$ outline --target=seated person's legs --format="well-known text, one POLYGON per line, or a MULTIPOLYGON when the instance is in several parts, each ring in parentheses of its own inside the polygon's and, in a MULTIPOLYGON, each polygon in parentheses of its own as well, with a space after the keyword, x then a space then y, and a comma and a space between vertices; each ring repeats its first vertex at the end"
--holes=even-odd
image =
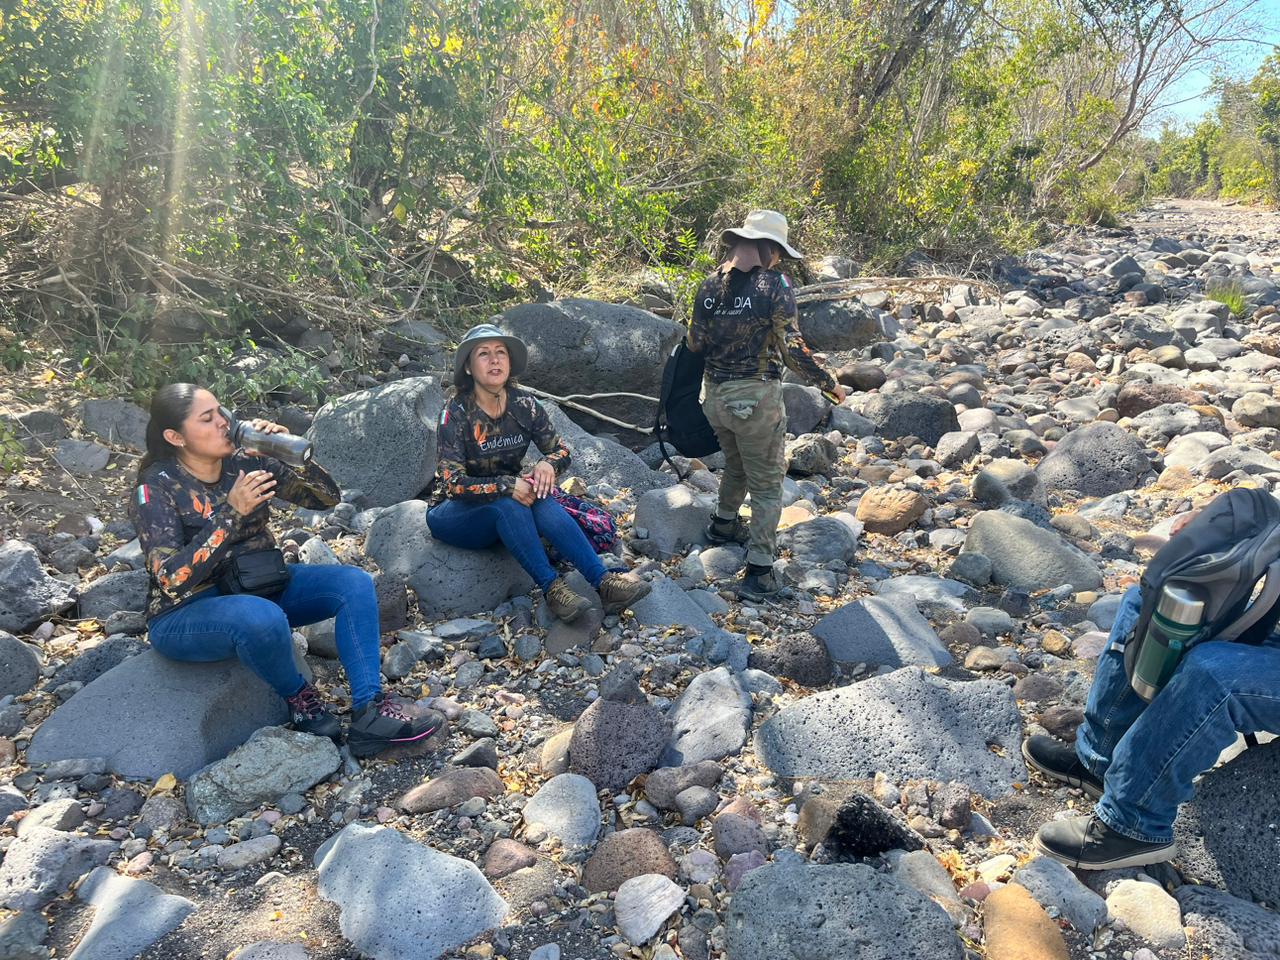
POLYGON ((607 571, 592 545, 578 524, 558 501, 550 496, 534 502, 531 511, 537 532, 551 543, 559 555, 569 562, 597 589, 607 612, 617 612, 647 595, 651 589, 650 584, 631 573, 607 571))
POLYGON ((1280 693, 1274 679, 1280 675, 1280 645, 1274 641, 1264 646, 1219 642, 1202 643, 1190 649, 1169 683, 1117 742, 1105 778, 1105 789, 1093 816, 1048 824, 1039 831, 1038 848, 1072 866, 1096 869, 1141 865, 1168 859, 1176 853, 1171 833, 1178 806, 1194 794, 1193 778, 1211 767, 1223 750, 1234 742, 1237 734, 1280 729, 1280 693))
POLYGON ((290 565, 291 577, 289 585, 277 600, 292 627, 310 624, 335 617, 335 637, 337 649, 351 688, 352 708, 357 711, 381 692, 379 611, 372 577, 360 568, 343 564, 305 565, 290 565))
POLYGON ((540 588, 546 591, 557 576, 540 541, 530 508, 509 497, 473 504, 455 500, 446 500, 428 510, 428 525, 434 537, 445 543, 466 549, 483 549, 501 541, 540 588))
POLYGON ((597 587, 607 571, 588 539, 576 522, 558 501, 549 496, 535 501, 529 509, 538 535, 547 539, 561 557, 575 567, 593 587, 597 587))
MULTIPOLYGON (((1085 722, 1079 727, 1074 745, 1066 745, 1051 737, 1034 735, 1023 743, 1023 754, 1030 766, 1051 778, 1082 789, 1095 798, 1101 796, 1103 779, 1116 744, 1146 707, 1146 703, 1132 691, 1125 673, 1122 652, 1105 650, 1099 657, 1085 712, 1085 722)), ((1139 589, 1133 586, 1124 596, 1112 625, 1107 645, 1130 632, 1138 616, 1140 605, 1139 589)))
POLYGON ((249 595, 220 596, 213 589, 149 623, 149 639, 155 649, 167 658, 187 662, 211 662, 236 657, 283 698, 291 697, 301 689, 305 682, 293 659, 292 635, 288 621, 280 606, 265 598, 249 595))

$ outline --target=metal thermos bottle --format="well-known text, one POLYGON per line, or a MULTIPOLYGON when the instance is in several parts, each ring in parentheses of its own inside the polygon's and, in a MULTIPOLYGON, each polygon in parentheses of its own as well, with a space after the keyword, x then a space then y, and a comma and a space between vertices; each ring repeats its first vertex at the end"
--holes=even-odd
POLYGON ((238 420, 226 407, 220 410, 229 423, 229 432, 233 444, 238 447, 255 451, 263 455, 274 458, 293 467, 301 467, 311 460, 313 453, 313 444, 304 437, 291 434, 271 434, 256 430, 249 424, 238 420))
POLYGON ((1168 682, 1177 666, 1188 642, 1199 630, 1204 614, 1204 602, 1187 589, 1166 584, 1163 589, 1136 658, 1131 681, 1132 690, 1149 703, 1168 682))

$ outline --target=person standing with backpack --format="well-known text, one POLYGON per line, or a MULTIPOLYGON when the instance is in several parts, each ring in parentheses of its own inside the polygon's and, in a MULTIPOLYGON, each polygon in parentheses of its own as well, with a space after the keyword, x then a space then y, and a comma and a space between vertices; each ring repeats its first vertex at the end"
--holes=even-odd
POLYGON ((1270 586, 1280 544, 1280 504, 1266 491, 1237 489, 1217 498, 1196 516, 1188 515, 1173 525, 1170 541, 1152 558, 1139 587, 1131 587, 1122 599, 1098 665, 1074 746, 1043 735, 1027 738, 1021 751, 1030 766, 1051 779, 1077 787, 1097 801, 1092 814, 1048 822, 1037 832, 1038 851, 1073 868, 1087 870, 1120 869, 1167 861, 1177 855, 1172 830, 1179 805, 1192 797, 1194 778, 1211 767, 1240 734, 1280 733, 1280 636, 1275 634, 1276 596, 1264 589, 1250 605, 1255 585, 1265 572, 1270 586), (1157 642, 1157 655, 1167 657, 1155 687, 1142 669, 1144 647, 1157 642), (1189 634, 1208 639, 1167 646, 1165 640, 1189 634))
POLYGON ((712 543, 740 542, 747 545, 747 567, 738 594, 757 601, 775 594, 782 588, 771 568, 776 556, 777 528, 781 514, 786 418, 781 379, 784 365, 842 403, 845 393, 834 377, 815 360, 798 329, 796 300, 789 279, 776 268, 785 255, 800 260, 803 256, 788 243, 788 223, 780 213, 769 210, 750 211, 742 227, 725 230, 721 239, 729 248, 725 261, 701 284, 696 295, 687 341, 689 350, 703 355, 706 364, 701 404, 726 457, 717 506, 705 534, 712 543), (751 497, 751 521, 748 529, 737 516, 748 492, 751 497))

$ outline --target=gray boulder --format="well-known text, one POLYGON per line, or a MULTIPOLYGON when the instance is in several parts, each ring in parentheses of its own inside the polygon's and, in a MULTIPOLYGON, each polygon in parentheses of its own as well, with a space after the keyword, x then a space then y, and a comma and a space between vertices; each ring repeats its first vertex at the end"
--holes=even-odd
POLYGON ((1230 762, 1202 776, 1192 801, 1181 806, 1174 830, 1185 874, 1224 888, 1237 897, 1275 904, 1280 902, 1280 800, 1275 784, 1280 783, 1280 740, 1249 749, 1230 762))
POLYGON ((884 340, 877 312, 858 300, 824 300, 801 305, 798 310, 798 326, 807 344, 814 350, 828 352, 854 351, 884 340))
POLYGON ((334 743, 327 738, 278 727, 258 729, 248 740, 225 757, 203 768, 190 777, 186 789, 187 806, 192 816, 200 824, 223 823, 238 815, 289 794, 300 794, 331 774, 341 765, 341 757, 334 743))
POLYGON ((1014 499, 1030 502, 1042 507, 1047 506, 1047 493, 1036 471, 1022 461, 1010 459, 998 459, 979 471, 973 480, 972 490, 975 500, 990 506, 998 506, 1014 499))
POLYGON ((992 564, 992 578, 995 582, 1031 591, 1071 584, 1076 591, 1097 589, 1103 582, 1096 564, 1087 554, 1063 540, 1055 531, 1042 528, 1029 521, 1002 511, 983 511, 976 516, 970 526, 962 553, 977 553, 989 558, 992 564))
POLYGON ((845 780, 872 779, 878 770, 899 783, 910 779, 960 780, 988 798, 1008 794, 1015 781, 1025 782, 1026 770, 1021 757, 1021 721, 1012 692, 996 681, 957 682, 929 675, 911 666, 846 687, 819 693, 785 707, 761 726, 754 739, 757 755, 778 776, 845 780), (999 745, 1002 755, 992 751, 988 744, 999 745))
POLYGON ((790 552, 793 558, 809 565, 821 565, 834 561, 849 563, 854 559, 862 525, 849 514, 818 517, 795 525, 780 532, 778 541, 781 548, 790 552))
POLYGON ((285 943, 277 941, 258 941, 246 947, 235 955, 235 960, 310 960, 305 948, 300 943, 285 943))
POLYGON ((703 609, 675 582, 664 576, 653 580, 650 594, 633 604, 631 608, 637 624, 643 626, 672 626, 692 629, 702 633, 717 634, 722 632, 703 609))
POLYGON ((1098 927, 1107 922, 1108 912, 1105 900, 1087 887, 1064 865, 1047 857, 1038 855, 1016 869, 1011 881, 1024 887, 1039 904, 1054 915, 1067 919, 1075 929, 1090 937, 1098 927))
POLYGON ((340 912, 339 924, 343 936, 360 952, 380 960, 434 960, 499 925, 510 909, 474 864, 422 845, 396 830, 357 822, 349 825, 321 845, 313 858, 318 871, 317 889, 321 897, 336 904, 340 912))
POLYGON ((935 446, 944 434, 961 430, 954 406, 945 399, 911 391, 901 391, 892 393, 880 393, 869 398, 862 413, 876 424, 877 434, 887 438, 916 437, 929 446, 935 446))
POLYGON ((148 647, 145 641, 137 637, 117 634, 107 638, 94 646, 78 654, 55 673, 51 686, 55 687, 63 683, 72 682, 89 683, 127 659, 145 651, 148 647))
POLYGON ((534 584, 509 551, 501 544, 477 551, 453 547, 432 538, 426 520, 426 502, 410 500, 383 511, 373 523, 366 538, 365 551, 378 565, 382 572, 405 582, 415 593, 423 617, 428 620, 465 616, 492 609, 510 597, 530 591, 534 584))
POLYGON ((58 464, 71 473, 78 476, 89 476, 105 470, 110 460, 112 450, 95 442, 72 439, 64 439, 58 441, 54 449, 54 458, 58 464))
POLYGON ((0 906, 16 911, 37 910, 60 895, 77 879, 94 867, 105 863, 118 847, 116 843, 45 828, 37 828, 14 840, 0 865, 0 906))
POLYGON ((783 398, 786 420, 786 431, 797 436, 808 433, 816 429, 827 415, 832 406, 817 388, 799 383, 788 383, 782 385, 783 398))
POLYGON ((76 891, 77 898, 95 908, 92 921, 68 960, 132 960, 157 941, 180 926, 186 917, 196 909, 196 904, 185 898, 164 893, 152 883, 119 875, 107 867, 99 866, 76 891))
POLYGON ((316 460, 323 464, 342 488, 363 490, 369 506, 388 506, 417 497, 432 481, 436 465, 436 427, 445 400, 440 386, 433 377, 413 377, 339 397, 326 403, 318 412, 307 436, 314 442, 316 460))
POLYGON ((142 612, 146 610, 150 576, 145 570, 139 570, 107 574, 83 587, 79 597, 79 612, 82 617, 105 621, 114 613, 121 611, 142 612))
POLYGON ((261 727, 282 724, 288 717, 283 701, 265 684, 235 659, 209 663, 178 663, 150 650, 121 663, 81 689, 41 724, 26 755, 31 764, 90 756, 106 758, 108 769, 121 776, 155 779, 170 771, 181 779, 227 754, 261 727))
POLYGON ((696 676, 672 706, 668 714, 672 727, 672 739, 662 757, 662 766, 681 766, 705 760, 716 760, 737 754, 746 742, 752 715, 752 699, 735 674, 724 666, 696 676))
POLYGON ((150 415, 140 407, 130 402, 117 399, 95 399, 85 401, 80 410, 81 419, 85 428, 108 443, 123 446, 139 452, 146 450, 146 430, 150 415))
POLYGON ((1211 957, 1215 960, 1273 960, 1280 955, 1280 917, 1275 912, 1210 887, 1189 884, 1179 887, 1174 894, 1181 908, 1183 925, 1188 931, 1188 957, 1211 957))
POLYGON ((863 864, 771 864, 749 872, 735 893, 726 915, 727 955, 735 960, 805 960, 856 955, 861 960, 962 960, 965 950, 945 910, 921 893, 863 864))
POLYGON ((7 919, 0 923, 0 956, 8 960, 48 960, 49 951, 45 943, 48 933, 48 922, 40 913, 33 911, 13 914, 7 919))
POLYGON ((717 501, 714 495, 697 492, 681 483, 667 488, 648 490, 637 499, 633 525, 648 531, 650 541, 665 559, 675 556, 688 546, 706 543, 705 531, 717 501))
POLYGON ((845 605, 824 617, 809 631, 824 643, 833 661, 848 663, 856 662, 895 668, 910 665, 940 667, 952 663, 952 657, 933 629, 908 597, 866 597, 845 605))
POLYGON ((601 822, 601 812, 594 784, 582 775, 566 773, 554 777, 542 785, 523 808, 523 816, 527 829, 532 832, 541 831, 560 840, 566 851, 581 851, 591 846, 599 834, 601 822))
MULTIPOLYGON (((684 331, 681 325, 636 307, 573 298, 549 302, 517 305, 504 311, 496 321, 505 331, 522 339, 529 349, 529 368, 524 378, 542 390, 558 395, 606 392, 627 392, 650 396, 659 394, 664 360, 684 331)), ((641 425, 653 417, 652 405, 638 400, 618 398, 589 403, 604 414, 641 425)), ((585 415, 575 412, 571 415, 589 423, 585 415)))
POLYGON ((1036 474, 1047 488, 1075 490, 1087 496, 1100 497, 1136 488, 1144 475, 1151 471, 1151 455, 1141 441, 1124 429, 1111 423, 1100 422, 1081 427, 1063 438, 1036 468, 1036 474))
POLYGON ((1165 403, 1139 414, 1132 419, 1130 427, 1141 441, 1150 445, 1164 446, 1177 436, 1200 432, 1225 432, 1222 423, 1212 416, 1200 412, 1185 404, 1179 403, 1165 403))
POLYGON ((0 698, 11 695, 17 696, 26 693, 36 684, 40 674, 40 658, 35 648, 24 643, 5 631, 0 630, 0 698))
POLYGON ((606 438, 593 436, 572 420, 554 402, 544 401, 542 403, 558 433, 570 448, 572 460, 569 469, 570 474, 580 477, 589 484, 604 483, 618 489, 630 489, 637 495, 648 490, 671 486, 678 481, 673 475, 651 469, 640 456, 618 443, 606 438))
POLYGON ((20 540, 11 540, 0 545, 0 629, 12 633, 25 633, 41 621, 66 610, 75 603, 76 591, 72 586, 47 574, 34 547, 20 540))

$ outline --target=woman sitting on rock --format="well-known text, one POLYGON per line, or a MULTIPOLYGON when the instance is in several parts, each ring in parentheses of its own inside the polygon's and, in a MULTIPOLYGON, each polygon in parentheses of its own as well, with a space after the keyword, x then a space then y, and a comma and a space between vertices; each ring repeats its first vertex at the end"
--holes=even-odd
POLYGON ((649 593, 650 585, 633 574, 607 571, 583 531, 551 493, 559 475, 570 462, 570 452, 553 427, 548 414, 531 394, 519 388, 515 380, 527 367, 526 344, 488 323, 470 329, 456 350, 453 377, 456 390, 442 412, 438 433, 438 460, 435 489, 427 514, 427 524, 436 540, 465 549, 483 549, 501 541, 540 588, 552 613, 563 622, 573 622, 590 608, 590 602, 570 588, 564 577, 558 576, 541 541, 543 537, 596 588, 607 611, 618 612, 649 593), (535 443, 543 456, 528 472, 521 467, 530 442, 535 443))
MULTIPOLYGON (((178 661, 205 662, 236 657, 286 700, 294 729, 339 740, 342 727, 295 664, 292 627, 334 618, 337 648, 351 687, 352 717, 346 739, 354 756, 372 755, 393 746, 424 740, 438 729, 443 719, 430 711, 418 712, 381 692, 379 615, 372 578, 362 569, 344 565, 284 565, 268 526, 271 498, 277 497, 307 508, 325 509, 338 503, 340 491, 328 473, 312 460, 298 469, 233 445, 228 422, 212 392, 183 382, 162 387, 152 398, 146 448, 130 507, 151 579, 148 619, 150 644, 163 655, 178 661), (259 563, 257 593, 237 592, 253 585, 248 570, 259 563)), ((278 424, 256 419, 251 426, 267 433, 286 433, 278 424)))

